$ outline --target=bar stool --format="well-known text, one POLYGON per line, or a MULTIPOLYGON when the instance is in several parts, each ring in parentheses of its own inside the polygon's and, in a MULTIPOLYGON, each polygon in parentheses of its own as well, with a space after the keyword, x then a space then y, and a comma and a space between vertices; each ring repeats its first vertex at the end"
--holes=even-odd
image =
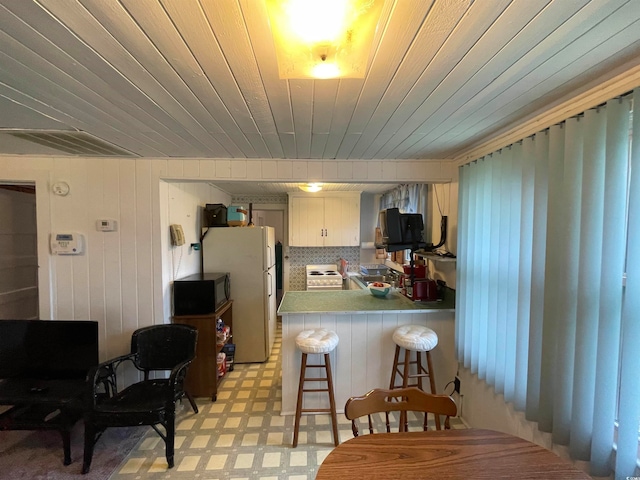
MULTIPOLYGON (((425 377, 429 378, 430 393, 436 394, 436 390, 430 351, 437 346, 438 340, 437 334, 431 329, 424 326, 416 325, 404 325, 395 329, 392 338, 396 346, 394 360, 389 389, 410 387, 415 386, 424 391, 422 379, 425 377), (410 373, 410 365, 416 365, 415 373, 410 373), (399 361, 400 353, 404 349, 404 357, 402 362, 399 361), (422 361, 422 353, 425 353, 426 361, 426 368, 422 361), (398 374, 402 380, 401 384, 397 385, 396 380, 398 374), (409 379, 415 379, 416 383, 409 384, 409 379), (414 360, 411 360, 411 352, 415 353, 414 360)), ((440 429, 440 419, 438 415, 435 415, 437 429, 440 429)))
POLYGON ((339 442, 336 411, 334 392, 329 353, 334 350, 338 343, 339 339, 335 332, 325 329, 320 328, 302 331, 296 338, 296 345, 302 352, 302 356, 300 377, 297 400, 293 443, 293 447, 297 447, 301 413, 304 412, 312 412, 316 413, 325 412, 330 412, 332 421, 333 433, 335 446, 338 446, 339 442), (329 398, 330 408, 318 409, 303 409, 303 392, 328 392, 329 398), (306 368, 324 368, 326 373, 326 377, 306 377, 306 368), (308 354, 319 354, 324 355, 324 364, 307 364, 307 358, 308 354), (308 381, 323 382, 327 382, 327 388, 304 388, 304 383, 308 381))

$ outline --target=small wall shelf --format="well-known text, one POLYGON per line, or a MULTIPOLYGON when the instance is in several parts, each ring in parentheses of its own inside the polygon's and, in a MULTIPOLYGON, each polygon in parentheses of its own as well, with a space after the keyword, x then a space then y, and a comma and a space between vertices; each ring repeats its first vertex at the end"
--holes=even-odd
POLYGON ((435 262, 450 263, 455 263, 457 259, 456 257, 448 257, 435 254, 430 252, 422 253, 415 252, 414 254, 419 257, 431 260, 435 262))

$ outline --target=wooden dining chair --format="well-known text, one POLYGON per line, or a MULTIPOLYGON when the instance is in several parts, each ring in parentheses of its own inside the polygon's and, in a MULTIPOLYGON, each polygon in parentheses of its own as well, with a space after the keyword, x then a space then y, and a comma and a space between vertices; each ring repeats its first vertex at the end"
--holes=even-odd
MULTIPOLYGON (((446 416, 444 424, 445 430, 450 428, 449 417, 457 415, 457 407, 455 402, 449 395, 429 394, 415 387, 388 389, 373 389, 364 396, 348 398, 345 407, 345 415, 352 423, 352 430, 355 437, 359 436, 358 419, 364 416, 368 417, 369 434, 376 433, 372 416, 379 413, 384 413, 386 433, 391 431, 390 412, 399 412, 398 432, 408 431, 408 412, 422 412, 424 415, 423 430, 427 430, 427 419, 429 414, 446 416)), ((440 425, 436 423, 436 429, 441 430, 440 425)))

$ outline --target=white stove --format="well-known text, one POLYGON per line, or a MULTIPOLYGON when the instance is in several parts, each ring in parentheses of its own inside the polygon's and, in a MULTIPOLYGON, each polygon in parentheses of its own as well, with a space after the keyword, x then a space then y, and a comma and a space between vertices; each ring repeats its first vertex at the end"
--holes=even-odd
POLYGON ((306 265, 306 289, 310 291, 320 291, 343 290, 343 279, 341 274, 337 270, 337 264, 326 264, 324 265, 306 265))

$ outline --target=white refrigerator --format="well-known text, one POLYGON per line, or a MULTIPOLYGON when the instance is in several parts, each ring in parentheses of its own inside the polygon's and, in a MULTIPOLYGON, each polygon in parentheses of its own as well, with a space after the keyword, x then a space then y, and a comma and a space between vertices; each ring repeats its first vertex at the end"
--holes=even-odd
POLYGON ((203 240, 202 251, 204 272, 229 272, 233 307, 232 343, 236 345, 234 363, 254 363, 266 361, 270 354, 275 338, 277 317, 276 310, 275 236, 273 227, 217 227, 208 229, 203 240))

